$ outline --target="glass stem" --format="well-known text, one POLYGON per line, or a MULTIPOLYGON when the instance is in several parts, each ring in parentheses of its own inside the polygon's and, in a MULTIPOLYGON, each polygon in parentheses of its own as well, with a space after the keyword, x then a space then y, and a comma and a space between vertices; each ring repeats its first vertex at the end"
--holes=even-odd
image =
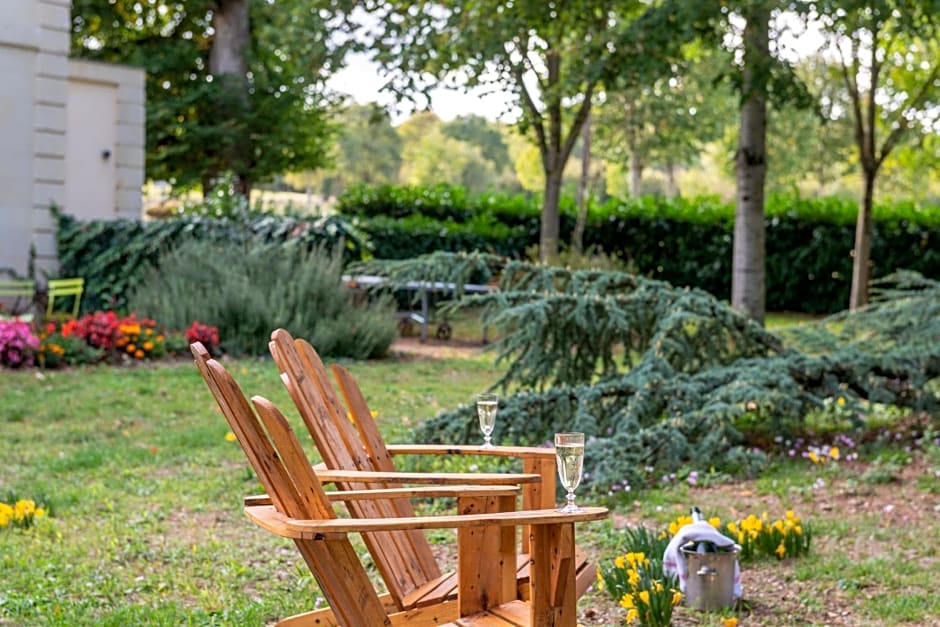
POLYGON ((568 491, 566 496, 567 498, 567 508, 576 508, 574 501, 575 501, 575 491, 568 491))

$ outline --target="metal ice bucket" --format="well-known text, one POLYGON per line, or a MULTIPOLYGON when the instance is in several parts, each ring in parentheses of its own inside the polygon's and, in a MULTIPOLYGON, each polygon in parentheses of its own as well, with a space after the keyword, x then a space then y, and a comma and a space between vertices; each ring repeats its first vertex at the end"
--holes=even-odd
POLYGON ((689 607, 700 610, 716 610, 731 605, 734 601, 734 578, 739 549, 715 552, 701 553, 683 547, 681 550, 687 562, 688 570, 685 594, 686 602, 689 607))

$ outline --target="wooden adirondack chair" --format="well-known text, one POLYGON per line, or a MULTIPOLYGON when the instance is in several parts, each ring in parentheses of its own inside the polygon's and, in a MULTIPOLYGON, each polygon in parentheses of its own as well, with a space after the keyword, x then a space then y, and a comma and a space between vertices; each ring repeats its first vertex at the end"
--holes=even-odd
MULTIPOLYGON (((334 472, 324 475, 337 480, 339 489, 358 489, 360 485, 342 482, 341 470, 355 470, 381 477, 406 477, 409 482, 419 478, 442 480, 441 473, 396 473, 391 454, 426 454, 491 455, 523 458, 523 473, 455 475, 445 480, 455 483, 493 483, 493 477, 502 477, 504 481, 523 486, 523 510, 548 509, 554 506, 556 469, 553 449, 525 447, 496 447, 488 450, 477 446, 386 445, 358 386, 348 371, 335 364, 332 368, 346 402, 345 408, 329 381, 324 365, 313 347, 302 339, 294 339, 286 330, 278 329, 272 333, 270 348, 289 393, 308 427, 327 468, 334 472)), ((443 575, 435 568, 405 574, 393 564, 399 560, 425 562, 431 548, 423 534, 414 534, 407 543, 373 542, 366 536, 366 542, 389 590, 401 609, 437 603, 456 594, 455 575, 443 575)), ((523 529, 517 576, 520 598, 528 598, 529 532, 523 529)), ((576 563, 576 591, 579 598, 596 578, 594 569, 579 550, 576 563)), ((392 502, 388 516, 414 516, 410 503, 392 502)), ((352 510, 354 516, 369 515, 352 510)))
POLYGON ((263 397, 253 397, 251 405, 226 370, 197 344, 192 345, 199 370, 268 494, 247 499, 244 510, 247 516, 264 529, 293 540, 331 606, 283 620, 281 625, 337 625, 343 627, 368 627, 382 625, 404 625, 426 627, 430 625, 572 627, 576 624, 576 605, 574 559, 574 523, 604 518, 608 514, 605 508, 586 508, 582 514, 560 514, 552 510, 517 512, 505 510, 513 505, 515 489, 468 487, 457 503, 462 516, 338 518, 332 501, 385 502, 410 496, 408 489, 382 489, 327 493, 289 425, 277 408, 263 397), (421 531, 427 529, 457 529, 458 580, 457 599, 431 606, 403 611, 376 592, 347 536, 352 533, 421 531), (515 556, 515 528, 527 524, 531 530, 531 590, 528 602, 515 599, 515 556))

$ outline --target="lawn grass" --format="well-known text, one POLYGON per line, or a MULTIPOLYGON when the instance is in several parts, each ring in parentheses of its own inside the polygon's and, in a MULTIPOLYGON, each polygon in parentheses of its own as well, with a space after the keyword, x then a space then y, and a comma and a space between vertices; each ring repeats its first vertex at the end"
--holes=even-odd
MULTIPOLYGON (((236 443, 225 440, 228 428, 192 364, 184 362, 151 366, 81 368, 58 372, 0 371, 0 431, 3 435, 0 501, 31 497, 49 507, 51 515, 29 530, 0 528, 0 624, 11 625, 259 625, 315 607, 320 593, 293 546, 254 527, 241 512, 241 497, 261 490, 236 443)), ((775 625, 836 623, 864 625, 933 624, 940 611, 934 583, 940 576, 940 525, 937 521, 939 455, 929 458, 917 452, 897 468, 898 480, 868 483, 861 479, 868 466, 860 462, 822 470, 800 460, 773 465, 760 479, 702 487, 680 482, 628 495, 579 497, 580 502, 607 502, 613 509, 611 520, 579 528, 580 543, 601 563, 619 554, 619 528, 627 524, 663 525, 694 503, 722 519, 766 509, 776 517, 791 507, 815 526, 817 538, 810 558, 745 565, 745 596, 750 605, 738 613, 746 623, 775 625), (817 478, 825 478, 825 488, 812 487, 817 478)), ((486 357, 438 359, 408 358, 346 364, 363 388, 388 441, 406 441, 417 422, 470 399, 499 378, 499 369, 486 357)), ((270 397, 302 429, 270 360, 225 361, 246 392, 270 397)), ((582 600, 583 624, 622 624, 622 610, 596 590, 582 600)), ((718 615, 679 611, 676 624, 718 625, 718 615)))

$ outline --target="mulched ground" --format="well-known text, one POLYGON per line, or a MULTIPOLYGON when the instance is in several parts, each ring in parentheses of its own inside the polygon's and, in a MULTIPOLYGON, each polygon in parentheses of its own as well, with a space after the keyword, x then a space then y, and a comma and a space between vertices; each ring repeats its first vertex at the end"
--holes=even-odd
MULTIPOLYGON (((861 589, 854 591, 854 599, 830 580, 823 583, 798 578, 795 573, 800 560, 824 560, 830 556, 850 554, 865 558, 883 556, 889 560, 917 560, 925 569, 938 563, 937 551, 926 546, 939 540, 934 522, 940 511, 940 496, 920 490, 915 484, 919 476, 932 471, 924 462, 916 462, 904 468, 897 482, 883 485, 858 484, 850 478, 860 475, 865 466, 856 463, 854 468, 843 468, 845 478, 833 481, 825 488, 813 491, 811 503, 783 503, 776 495, 757 495, 754 480, 694 490, 697 504, 716 504, 716 510, 725 511, 735 508, 744 513, 768 511, 775 517, 791 506, 807 520, 850 520, 870 516, 880 518, 878 528, 888 531, 900 525, 928 530, 924 549, 903 554, 890 542, 891 533, 877 534, 848 532, 849 540, 839 541, 816 534, 810 555, 794 560, 747 563, 742 566, 743 601, 734 613, 742 625, 802 625, 863 626, 909 624, 940 626, 940 617, 912 623, 878 621, 862 614, 859 607, 859 597, 869 599, 881 597, 890 592, 873 577, 861 589)), ((623 612, 606 594, 590 591, 582 601, 581 625, 623 625, 623 612)), ((674 615, 674 626, 719 625, 719 615, 691 611, 681 606, 674 615)), ((654 528, 660 526, 639 516, 614 514, 616 526, 645 524, 654 528)))

